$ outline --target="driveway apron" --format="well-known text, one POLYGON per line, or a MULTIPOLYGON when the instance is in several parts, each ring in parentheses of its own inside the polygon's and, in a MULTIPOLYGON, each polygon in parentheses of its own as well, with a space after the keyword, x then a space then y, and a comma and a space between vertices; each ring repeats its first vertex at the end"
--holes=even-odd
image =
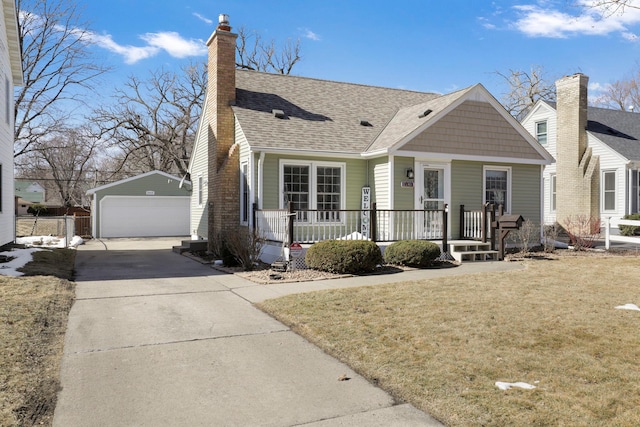
POLYGON ((255 307, 235 290, 259 286, 232 275, 228 275, 174 253, 169 249, 179 241, 156 239, 90 241, 78 250, 76 262, 76 300, 70 313, 61 370, 61 386, 53 426, 291 426, 298 425, 327 426, 409 426, 440 425, 432 418, 410 405, 399 402, 255 307), (338 381, 345 373, 350 381, 338 381))

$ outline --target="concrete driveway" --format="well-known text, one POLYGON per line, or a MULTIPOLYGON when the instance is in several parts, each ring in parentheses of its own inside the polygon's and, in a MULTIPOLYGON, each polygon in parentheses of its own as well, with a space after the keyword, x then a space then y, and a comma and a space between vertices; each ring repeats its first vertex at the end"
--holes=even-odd
POLYGON ((289 426, 300 425, 325 426, 413 426, 440 425, 434 419, 409 405, 399 402, 256 308, 248 301, 271 295, 265 288, 234 276, 221 273, 170 251, 170 247, 179 243, 177 239, 120 239, 104 241, 90 241, 79 248, 77 256, 77 299, 70 313, 61 372, 61 389, 54 417, 54 426, 289 426), (346 381, 337 380, 343 373, 352 379, 346 381))

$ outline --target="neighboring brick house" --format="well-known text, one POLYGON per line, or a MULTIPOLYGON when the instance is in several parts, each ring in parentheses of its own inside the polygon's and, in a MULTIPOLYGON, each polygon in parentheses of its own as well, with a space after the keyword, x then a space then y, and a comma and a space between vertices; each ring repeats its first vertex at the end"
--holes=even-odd
POLYGON ((0 14, 0 246, 15 241, 15 209, 14 186, 14 162, 13 158, 14 140, 14 86, 23 84, 21 56, 21 50, 18 32, 18 25, 15 4, 15 0, 1 0, 0 14))
POLYGON ((640 114, 610 109, 589 107, 587 103, 587 93, 588 77, 582 74, 575 74, 556 81, 557 103, 539 101, 521 123, 557 161, 546 167, 544 173, 544 219, 547 224, 557 222, 564 224, 569 219, 578 216, 603 219, 610 217, 615 221, 626 214, 640 212, 639 194, 640 156, 640 114))
MULTIPOLYGON (((316 223, 344 225, 343 217, 330 217, 329 211, 361 209, 364 189, 370 189, 371 199, 379 209, 400 210, 442 209, 447 203, 449 220, 459 218, 460 206, 479 210, 486 201, 503 202, 506 209, 537 222, 541 221, 541 181, 543 167, 553 159, 481 84, 444 95, 235 69, 236 35, 232 33, 226 16, 221 14, 221 22, 209 40, 209 84, 189 168, 193 189, 191 207, 191 233, 193 237, 215 239, 218 232, 242 225, 252 226, 254 202, 259 209, 279 209, 291 202, 296 210, 314 210, 313 214, 299 218, 300 222, 316 223)), ((450 221, 449 234, 455 238, 460 234, 457 221, 450 221)))

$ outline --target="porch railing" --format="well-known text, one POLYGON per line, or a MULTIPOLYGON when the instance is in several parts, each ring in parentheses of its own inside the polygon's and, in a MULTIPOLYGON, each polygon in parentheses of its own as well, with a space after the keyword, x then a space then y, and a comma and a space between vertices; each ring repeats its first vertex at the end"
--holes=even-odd
POLYGON ((381 242, 416 239, 425 240, 433 240, 446 239, 448 231, 447 220, 448 206, 441 210, 377 210, 375 202, 370 210, 301 210, 295 211, 291 208, 287 209, 254 209, 254 225, 267 240, 282 242, 312 243, 324 240, 340 239, 353 240, 370 240, 381 242))
POLYGON ((466 210, 464 205, 460 205, 460 239, 480 240, 486 242, 492 239, 492 225, 496 219, 496 215, 501 216, 503 211, 502 205, 497 206, 490 203, 486 203, 481 210, 466 210))

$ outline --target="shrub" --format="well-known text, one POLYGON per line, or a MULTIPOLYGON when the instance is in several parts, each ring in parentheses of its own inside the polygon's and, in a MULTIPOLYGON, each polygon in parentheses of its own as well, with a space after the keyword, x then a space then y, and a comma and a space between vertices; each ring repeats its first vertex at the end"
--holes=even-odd
POLYGON ((540 227, 536 225, 533 221, 528 219, 523 222, 518 230, 514 230, 514 235, 515 239, 519 246, 522 254, 528 254, 531 248, 536 245, 540 243, 540 227))
POLYGON ((564 228, 569 238, 570 244, 573 245, 575 250, 582 250, 594 247, 597 240, 600 235, 600 218, 585 216, 587 215, 577 215, 568 217, 564 221, 564 228))
MULTIPOLYGON (((624 225, 619 225, 619 231, 621 235, 626 236, 635 236, 640 235, 640 226, 624 225)), ((634 214, 628 214, 623 217, 623 219, 628 220, 640 220, 640 213, 634 214)))
POLYGON ((305 258, 305 263, 310 268, 323 271, 341 274, 349 274, 364 273, 374 271, 378 265, 382 263, 382 255, 379 247, 375 242, 364 240, 326 240, 314 244, 307 250, 305 258))
POLYGON ((254 269, 255 264, 259 259, 265 239, 260 236, 256 230, 251 230, 246 227, 239 227, 232 231, 228 231, 222 234, 221 256, 225 266, 236 266, 240 265, 245 271, 250 271, 254 269))
POLYGON ((396 265, 400 265, 416 267, 428 267, 440 256, 441 251, 438 245, 432 242, 423 240, 405 240, 392 243, 384 250, 384 261, 389 264, 396 265))
POLYGON ((555 251, 555 244, 558 239, 561 229, 561 227, 557 222, 552 225, 544 225, 544 251, 548 253, 555 251))
POLYGON ((38 203, 35 203, 28 207, 27 212, 27 213, 31 214, 35 216, 38 216, 47 212, 47 207, 42 204, 38 203))

